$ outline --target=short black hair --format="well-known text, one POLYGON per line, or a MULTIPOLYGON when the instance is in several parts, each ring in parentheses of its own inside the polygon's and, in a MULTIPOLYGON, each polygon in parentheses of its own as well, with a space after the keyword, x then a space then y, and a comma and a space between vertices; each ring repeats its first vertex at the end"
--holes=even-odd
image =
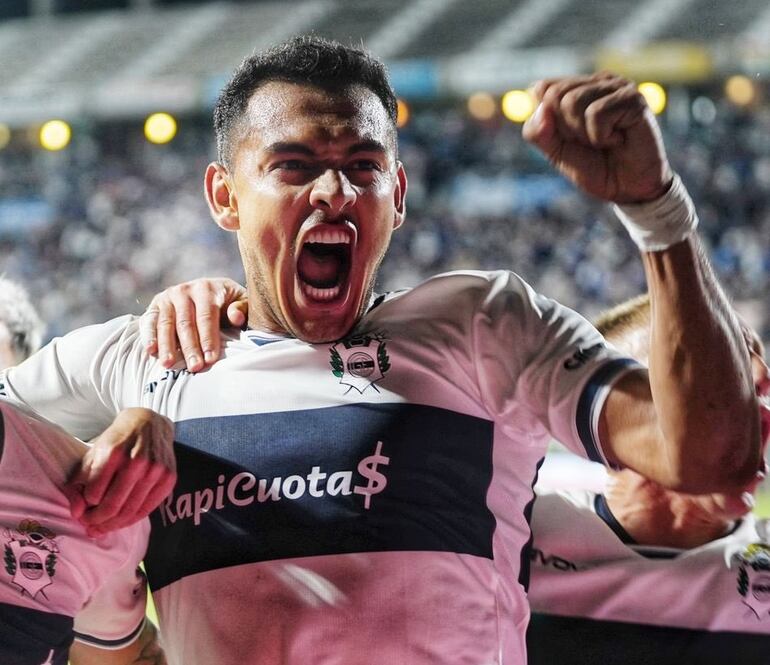
POLYGON ((220 94, 214 109, 214 123, 219 161, 227 165, 232 157, 234 131, 239 123, 255 90, 267 82, 278 81, 311 85, 328 90, 337 90, 356 84, 369 88, 380 100, 395 129, 397 114, 397 101, 384 64, 361 48, 348 46, 313 35, 303 35, 247 57, 241 64, 220 94))

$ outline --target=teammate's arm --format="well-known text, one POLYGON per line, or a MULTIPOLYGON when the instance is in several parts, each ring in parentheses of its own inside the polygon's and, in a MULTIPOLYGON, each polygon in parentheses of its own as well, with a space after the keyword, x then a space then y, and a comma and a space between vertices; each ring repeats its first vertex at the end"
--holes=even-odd
MULTIPOLYGON (((617 381, 601 413, 599 432, 608 461, 629 467, 670 488, 698 493, 732 489, 748 483, 760 466, 760 430, 758 404, 752 381, 750 363, 738 323, 709 266, 696 234, 654 251, 641 251, 651 299, 652 315, 649 372, 633 371, 617 381)), ((541 105, 524 127, 524 136, 546 155, 553 165, 587 193, 620 205, 651 203, 669 195, 674 180, 656 121, 636 87, 628 81, 606 74, 542 81, 534 88, 541 105)))
POLYGON ((138 326, 127 316, 108 323, 84 328, 54 340, 19 365, 0 373, 0 396, 14 403, 30 408, 83 440, 93 440, 94 444, 84 458, 82 470, 68 495, 73 505, 73 514, 97 532, 131 524, 144 517, 171 489, 175 481, 175 463, 173 453, 173 429, 167 419, 147 409, 125 407, 140 403, 142 386, 148 361, 138 343, 138 326))
POLYGON ((159 641, 157 628, 148 619, 141 634, 132 644, 117 650, 102 649, 75 641, 70 652, 70 665, 166 665, 165 657, 159 641))

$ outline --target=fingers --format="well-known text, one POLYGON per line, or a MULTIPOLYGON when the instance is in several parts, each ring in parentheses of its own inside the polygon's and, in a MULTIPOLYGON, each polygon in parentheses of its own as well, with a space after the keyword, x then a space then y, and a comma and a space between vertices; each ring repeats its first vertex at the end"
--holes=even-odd
POLYGON ((112 476, 111 481, 105 490, 101 499, 93 503, 86 494, 86 500, 90 507, 83 514, 81 520, 86 525, 100 525, 116 518, 126 518, 137 513, 147 491, 143 486, 145 480, 149 481, 150 462, 144 459, 134 460, 112 476))
POLYGON ((542 79, 534 83, 531 90, 537 100, 542 101, 546 93, 555 86, 561 86, 562 90, 567 90, 575 86, 602 80, 618 78, 616 75, 610 72, 603 71, 592 74, 565 78, 561 77, 557 78, 542 79))
POLYGON ((248 304, 244 301, 237 301, 230 304, 227 309, 227 321, 234 327, 241 328, 247 323, 248 304))
POLYGON ((205 298, 201 301, 195 300, 196 320, 196 325, 203 361, 206 365, 210 365, 218 360, 220 353, 220 303, 205 298))
POLYGON ((175 331, 181 352, 188 370, 196 373, 205 367, 203 351, 201 345, 197 323, 198 319, 196 304, 187 294, 180 294, 176 290, 172 294, 172 303, 175 315, 175 331))
POLYGON ((577 142, 593 147, 606 148, 618 145, 624 140, 621 130, 630 126, 629 120, 643 112, 646 107, 643 97, 632 83, 624 79, 605 73, 582 77, 571 77, 563 80, 542 82, 538 90, 542 107, 551 109, 560 138, 565 141, 577 142), (626 121, 619 126, 621 120, 626 121))
POLYGON ((157 296, 156 296, 140 319, 139 324, 141 340, 148 354, 155 356, 158 352, 157 328, 159 313, 159 308, 156 302, 157 296))
POLYGON ((84 456, 81 472, 77 476, 75 483, 82 485, 82 496, 87 506, 93 506, 99 504, 103 499, 118 470, 125 466, 128 459, 128 452, 121 446, 113 448, 109 446, 95 444, 84 456))
POLYGON ((132 487, 128 493, 121 497, 122 488, 117 484, 108 490, 103 503, 86 511, 81 520, 87 527, 88 536, 96 537, 114 530, 126 527, 147 517, 171 492, 176 481, 176 475, 159 465, 155 465, 148 470, 140 482, 132 487))
POLYGON ((558 132, 555 114, 552 108, 546 106, 541 103, 537 108, 535 112, 525 123, 522 129, 523 138, 539 148, 553 164, 561 160, 559 156, 563 142, 558 132))
POLYGON ((217 361, 221 351, 220 322, 240 327, 246 323, 248 306, 245 289, 230 279, 201 279, 171 287, 155 297, 140 323, 142 338, 149 353, 156 353, 165 367, 170 368, 178 361, 180 351, 189 371, 196 372, 217 361))
POLYGON ((65 492, 70 500, 72 515, 86 525, 91 533, 96 535, 119 525, 128 525, 149 514, 172 489, 176 479, 176 467, 173 452, 173 425, 168 419, 147 409, 135 408, 122 411, 108 429, 96 440, 84 456, 80 466, 67 485, 65 492))
POLYGON ((84 484, 79 476, 70 480, 62 489, 70 504, 70 510, 73 518, 79 521, 82 517, 88 507, 83 494, 84 484))
POLYGON ((171 302, 166 299, 158 303, 158 312, 156 320, 157 348, 158 357, 162 365, 167 368, 171 368, 177 362, 178 356, 178 343, 176 329, 176 312, 174 307, 171 302))

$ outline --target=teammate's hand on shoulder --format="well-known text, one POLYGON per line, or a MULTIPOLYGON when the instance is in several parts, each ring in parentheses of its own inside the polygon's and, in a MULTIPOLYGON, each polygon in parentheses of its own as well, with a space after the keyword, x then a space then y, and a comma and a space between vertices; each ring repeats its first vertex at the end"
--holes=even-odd
POLYGON ((110 426, 94 440, 65 488, 65 492, 70 500, 72 516, 88 526, 89 535, 94 536, 132 524, 149 515, 171 491, 176 481, 176 463, 173 450, 174 426, 168 418, 144 408, 129 408, 120 412, 110 426))
POLYGON ((599 198, 617 203, 640 203, 654 200, 666 193, 672 183, 673 175, 667 159, 658 125, 644 98, 632 82, 609 73, 542 80, 534 84, 534 93, 539 104, 533 116, 523 125, 523 137, 538 147, 558 170, 584 191, 599 198))
POLYGON ((221 347, 220 326, 242 327, 246 322, 248 305, 246 290, 235 281, 225 278, 202 278, 170 287, 153 298, 140 322, 141 337, 147 352, 158 357, 165 367, 170 368, 178 361, 180 350, 189 371, 197 372, 214 363, 219 358, 221 347))

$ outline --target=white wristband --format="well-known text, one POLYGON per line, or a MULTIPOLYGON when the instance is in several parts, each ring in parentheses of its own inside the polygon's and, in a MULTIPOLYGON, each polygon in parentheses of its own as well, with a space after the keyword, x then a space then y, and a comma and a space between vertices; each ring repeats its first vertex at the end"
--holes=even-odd
POLYGON ((655 201, 641 204, 613 205, 614 211, 639 249, 645 252, 662 251, 682 241, 694 232, 698 224, 698 217, 691 199, 679 176, 675 174, 672 184, 668 192, 655 201))

